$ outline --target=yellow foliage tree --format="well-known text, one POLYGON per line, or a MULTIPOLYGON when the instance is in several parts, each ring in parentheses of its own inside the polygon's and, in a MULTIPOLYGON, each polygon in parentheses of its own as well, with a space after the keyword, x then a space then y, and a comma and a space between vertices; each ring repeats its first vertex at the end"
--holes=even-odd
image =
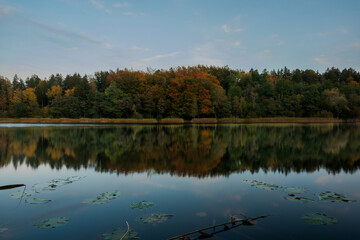
POLYGON ((60 86, 56 85, 57 86, 52 86, 51 89, 48 90, 46 94, 49 99, 54 99, 60 96, 61 96, 62 92, 62 88, 60 86))

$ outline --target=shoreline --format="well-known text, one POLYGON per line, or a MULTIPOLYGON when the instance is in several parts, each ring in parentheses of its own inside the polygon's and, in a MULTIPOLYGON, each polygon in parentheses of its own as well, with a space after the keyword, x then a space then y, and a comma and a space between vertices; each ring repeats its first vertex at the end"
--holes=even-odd
POLYGON ((186 120, 179 118, 167 118, 158 120, 156 119, 114 119, 98 118, 94 119, 90 118, 81 118, 77 119, 67 118, 0 118, 0 123, 13 123, 36 124, 235 124, 269 123, 338 123, 355 123, 360 122, 360 119, 351 119, 323 118, 300 118, 278 117, 273 118, 225 118, 221 119, 209 118, 198 118, 190 120, 186 120))

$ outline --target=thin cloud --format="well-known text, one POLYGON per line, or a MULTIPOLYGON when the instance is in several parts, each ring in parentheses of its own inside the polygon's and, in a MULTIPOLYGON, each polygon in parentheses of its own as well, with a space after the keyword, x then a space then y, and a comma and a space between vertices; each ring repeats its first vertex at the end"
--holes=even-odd
POLYGON ((315 34, 316 36, 321 37, 327 36, 330 35, 330 32, 319 32, 315 34))
POLYGON ((42 30, 55 35, 71 39, 89 43, 94 44, 105 44, 100 41, 84 34, 79 33, 70 31, 66 29, 60 27, 56 27, 42 23, 32 19, 24 19, 27 24, 30 24, 42 30))
POLYGON ((0 5, 0 18, 2 18, 12 13, 14 9, 13 7, 4 5, 0 5))
POLYGON ((348 29, 347 28, 343 28, 339 30, 342 34, 347 34, 348 33, 348 29))
POLYGON ((62 29, 64 29, 68 27, 67 25, 61 22, 58 22, 58 26, 62 29))
POLYGON ((191 50, 189 54, 192 57, 183 65, 195 65, 199 64, 208 65, 214 65, 219 66, 224 65, 222 60, 220 59, 225 56, 224 55, 224 48, 223 43, 212 42, 209 42, 199 45, 191 50))
POLYGON ((95 7, 99 9, 103 9, 104 7, 104 2, 103 1, 95 0, 90 0, 90 3, 95 7))
POLYGON ((134 46, 130 48, 130 50, 137 51, 148 51, 151 49, 147 48, 143 48, 136 46, 134 46))
POLYGON ((272 57, 271 56, 271 50, 267 49, 266 49, 262 51, 260 55, 259 55, 255 57, 259 60, 262 60, 268 58, 272 57))
POLYGON ((346 34, 348 33, 348 29, 346 28, 343 28, 339 29, 335 29, 331 31, 325 32, 319 32, 315 34, 318 37, 325 37, 330 35, 334 35, 334 34, 336 35, 340 33, 342 34, 346 34))
POLYGON ((281 46, 285 43, 284 40, 279 40, 277 45, 280 46, 281 46))
POLYGON ((72 51, 76 51, 80 48, 76 47, 71 47, 70 48, 66 48, 64 49, 72 51))
POLYGON ((356 43, 354 43, 353 46, 355 48, 360 49, 360 42, 356 43))
POLYGON ((129 6, 128 2, 123 2, 125 3, 116 3, 112 5, 113 7, 118 8, 125 7, 129 6))
POLYGON ((279 39, 279 35, 274 33, 274 34, 271 35, 271 38, 277 41, 277 45, 280 46, 281 46, 286 42, 280 38, 279 39))
POLYGON ((103 42, 102 47, 108 49, 113 49, 114 46, 108 43, 104 43, 103 42))
POLYGON ((226 24, 225 24, 221 26, 222 30, 227 33, 234 32, 241 32, 245 30, 246 29, 240 28, 231 28, 226 24))
POLYGON ((136 17, 139 16, 143 16, 146 14, 142 13, 128 12, 122 12, 123 15, 128 16, 136 17))
POLYGON ((322 57, 317 57, 313 58, 314 61, 321 65, 330 65, 331 63, 325 58, 321 56, 322 57))
POLYGON ((241 45, 241 42, 240 41, 236 41, 232 43, 232 47, 233 46, 237 47, 241 45))
POLYGON ((148 62, 161 59, 169 57, 172 57, 177 55, 181 52, 171 52, 173 53, 163 54, 157 55, 152 57, 146 58, 141 59, 142 62, 148 62))

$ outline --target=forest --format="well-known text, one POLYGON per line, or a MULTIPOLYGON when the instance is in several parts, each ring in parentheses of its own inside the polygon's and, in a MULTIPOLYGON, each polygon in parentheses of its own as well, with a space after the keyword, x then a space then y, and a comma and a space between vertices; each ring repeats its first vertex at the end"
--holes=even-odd
POLYGON ((327 69, 323 74, 312 70, 289 70, 286 66, 282 69, 269 71, 265 69, 261 72, 253 69, 246 71, 232 69, 226 66, 222 67, 198 65, 199 66, 171 68, 167 70, 156 70, 149 68, 145 71, 138 71, 126 69, 95 72, 92 76, 76 74, 63 76, 59 74, 52 75, 48 78, 41 79, 36 74, 24 80, 15 75, 12 81, 0 75, 0 117, 5 118, 44 117, 57 118, 154 118, 158 119, 167 118, 182 118, 187 120, 195 118, 218 118, 237 117, 241 118, 270 117, 318 117, 347 119, 360 117, 360 73, 351 68, 340 70, 336 68, 327 69))

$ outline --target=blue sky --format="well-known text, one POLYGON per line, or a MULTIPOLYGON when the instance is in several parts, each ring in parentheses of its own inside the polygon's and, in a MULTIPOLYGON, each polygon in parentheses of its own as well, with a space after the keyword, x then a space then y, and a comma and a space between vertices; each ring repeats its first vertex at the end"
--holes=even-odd
POLYGON ((144 70, 148 67, 168 69, 172 67, 202 64, 223 66, 227 65, 232 68, 247 70, 251 68, 272 70, 284 67, 325 71, 327 67, 353 68, 360 72, 360 1, 355 0, 211 0, 48 0, 0 0, 0 75, 12 79, 15 73, 24 78, 33 74, 46 77, 53 73, 71 74, 76 72, 93 75, 95 71, 128 68, 144 70))

